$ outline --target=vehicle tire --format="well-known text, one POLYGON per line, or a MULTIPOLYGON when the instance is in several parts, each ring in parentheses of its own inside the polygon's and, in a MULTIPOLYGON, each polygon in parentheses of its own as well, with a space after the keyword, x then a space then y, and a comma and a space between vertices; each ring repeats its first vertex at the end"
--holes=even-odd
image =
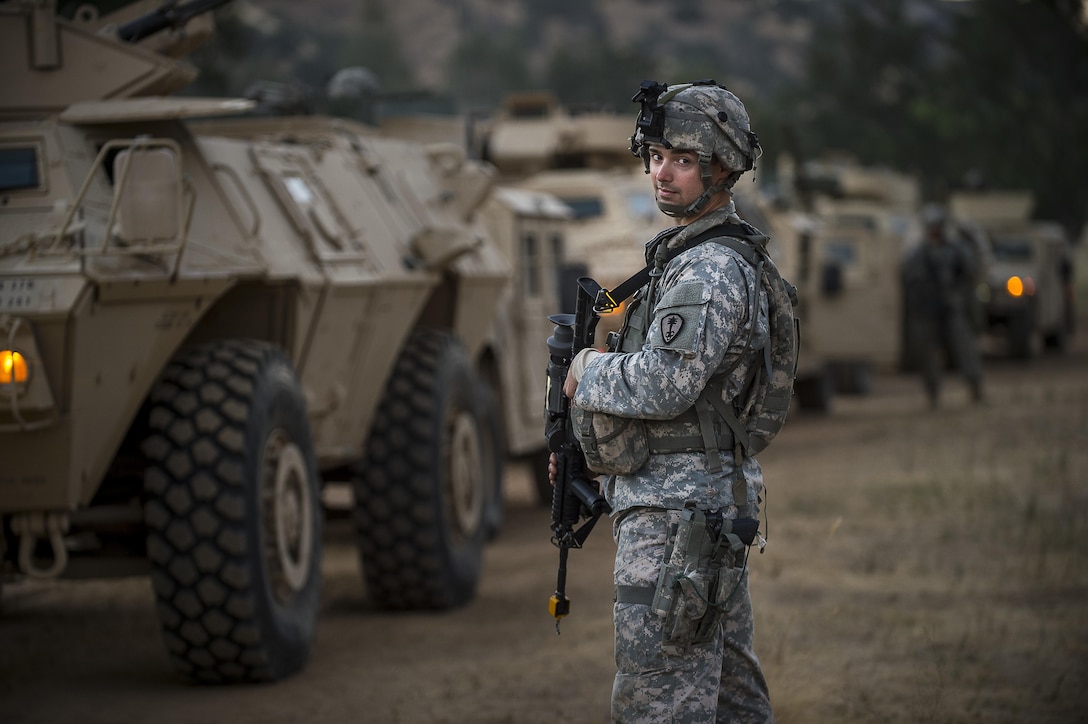
POLYGON ((537 502, 543 507, 551 508, 554 489, 551 483, 548 471, 548 467, 551 451, 545 447, 540 450, 527 454, 522 459, 529 468, 530 476, 537 502))
POLYGON ((1058 353, 1065 353, 1069 347, 1069 340, 1063 319, 1062 325, 1044 336, 1044 346, 1048 351, 1058 353))
POLYGON ((832 401, 836 391, 833 377, 830 371, 826 370, 820 373, 802 378, 796 378, 794 386, 794 395, 800 408, 809 411, 819 413, 830 413, 832 401))
POLYGON ((872 363, 860 361, 833 363, 832 367, 833 373, 832 391, 837 394, 867 396, 872 393, 875 377, 875 371, 872 363))
POLYGON ((278 348, 256 340, 231 340, 183 350, 167 368, 150 396, 149 435, 142 446, 149 463, 145 476, 145 521, 148 532, 147 547, 161 628, 173 663, 184 676, 202 682, 224 683, 278 680, 300 671, 307 662, 315 634, 321 582, 322 517, 320 483, 303 394, 289 359, 278 348))
POLYGON ((394 368, 375 417, 364 457, 354 469, 355 506, 353 520, 368 596, 377 607, 390 610, 444 610, 462 605, 474 598, 482 566, 490 470, 486 428, 477 394, 481 385, 460 342, 448 332, 422 328, 412 333, 394 368))
POLYGON ((506 457, 506 446, 505 429, 498 396, 491 385, 481 379, 478 389, 477 399, 482 430, 483 461, 490 466, 486 473, 487 488, 484 520, 486 541, 494 540, 500 533, 505 520, 505 507, 503 491, 506 457))
POLYGON ((1010 356, 1015 359, 1026 360, 1033 358, 1036 354, 1037 347, 1036 342, 1037 332, 1034 321, 1034 308, 1029 306, 1019 309, 1013 313, 1009 319, 1007 332, 1008 346, 1010 356))

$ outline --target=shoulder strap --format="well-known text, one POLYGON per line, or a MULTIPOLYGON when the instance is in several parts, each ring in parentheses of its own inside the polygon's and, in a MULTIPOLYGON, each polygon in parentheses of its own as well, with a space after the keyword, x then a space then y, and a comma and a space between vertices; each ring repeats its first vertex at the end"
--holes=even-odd
MULTIPOLYGON (((670 260, 685 251, 707 240, 715 239, 735 250, 755 266, 757 257, 750 245, 733 237, 738 236, 751 236, 759 233, 751 225, 730 223, 715 227, 695 236, 667 254, 666 260, 670 260)), ((625 300, 649 282, 656 262, 652 260, 647 266, 611 290, 601 290, 593 308, 599 312, 608 312, 614 310, 625 300)))

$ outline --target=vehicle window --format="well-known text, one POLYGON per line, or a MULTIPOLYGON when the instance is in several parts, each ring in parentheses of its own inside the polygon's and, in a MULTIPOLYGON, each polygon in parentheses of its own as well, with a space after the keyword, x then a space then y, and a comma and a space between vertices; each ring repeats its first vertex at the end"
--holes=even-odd
POLYGON ((38 160, 38 146, 15 147, 0 148, 0 191, 12 191, 26 189, 36 189, 40 187, 41 183, 38 160))
POLYGON ((314 194, 303 178, 296 176, 284 176, 284 184, 291 196, 298 205, 304 208, 311 206, 314 201, 314 194))
POLYGON ((542 269, 542 273, 546 273, 550 275, 550 280, 554 285, 555 294, 557 299, 562 300, 562 293, 563 293, 559 270, 562 265, 565 258, 565 241, 562 233, 556 232, 551 234, 550 238, 551 256, 548 269, 542 269))
POLYGON ((1014 262, 1025 261, 1030 261, 1032 257, 1033 246, 1028 239, 1013 237, 996 237, 992 241, 994 259, 1000 261, 1014 262))
POLYGON ((524 261, 523 274, 522 293, 528 296, 535 297, 540 295, 540 251, 535 233, 527 232, 522 235, 523 261, 524 261))
POLYGON ((630 215, 635 218, 641 218, 652 219, 657 215, 658 209, 652 194, 646 193, 631 193, 626 195, 626 202, 630 215))
POLYGON ((857 250, 854 244, 849 241, 837 240, 829 240, 826 245, 824 250, 825 258, 829 261, 835 261, 844 266, 851 266, 858 263, 858 259, 857 250))
POLYGON ((870 216, 857 214, 840 214, 836 216, 836 223, 845 228, 862 229, 868 231, 875 232, 879 230, 876 219, 870 216))
POLYGON ((603 215, 603 201, 598 197, 579 197, 575 198, 563 198, 562 200, 573 210, 574 218, 580 220, 599 217, 603 215))

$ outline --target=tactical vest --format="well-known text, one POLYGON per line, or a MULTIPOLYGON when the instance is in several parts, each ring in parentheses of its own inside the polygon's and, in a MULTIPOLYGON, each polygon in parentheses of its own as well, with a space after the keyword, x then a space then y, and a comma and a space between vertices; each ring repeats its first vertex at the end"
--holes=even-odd
POLYGON ((791 400, 798 353, 798 331, 793 309, 797 305, 796 289, 782 278, 766 250, 767 237, 749 224, 730 224, 717 226, 694 237, 677 249, 668 249, 668 236, 659 236, 646 255, 654 260, 647 268, 649 278, 632 299, 621 330, 610 346, 610 351, 633 352, 642 350, 653 315, 657 285, 667 263, 681 253, 701 243, 710 242, 721 244, 735 250, 755 271, 758 288, 751 290, 750 326, 747 347, 751 342, 759 317, 759 288, 768 296, 769 338, 761 350, 763 364, 753 363, 737 396, 731 402, 725 399, 724 384, 736 365, 715 373, 690 409, 669 421, 655 421, 649 436, 649 453, 705 452, 709 471, 722 471, 721 450, 733 451, 736 474, 733 487, 734 502, 742 511, 747 501, 747 490, 742 468, 745 458, 763 450, 784 424, 791 400))

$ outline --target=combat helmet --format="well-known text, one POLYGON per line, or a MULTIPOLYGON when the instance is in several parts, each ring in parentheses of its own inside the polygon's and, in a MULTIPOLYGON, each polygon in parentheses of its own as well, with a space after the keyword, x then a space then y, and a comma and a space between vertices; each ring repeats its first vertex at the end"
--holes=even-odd
POLYGON ((743 173, 753 168, 762 151, 757 135, 751 131, 749 117, 743 104, 737 96, 711 79, 670 86, 653 81, 644 81, 632 101, 642 103, 630 147, 633 155, 641 157, 649 173, 649 144, 655 143, 671 148, 695 151, 698 155, 704 191, 697 200, 683 209, 670 204, 658 204, 663 213, 676 217, 687 217, 697 214, 717 192, 731 188, 743 173), (711 161, 715 156, 726 169, 732 170, 722 184, 713 184, 711 161))

